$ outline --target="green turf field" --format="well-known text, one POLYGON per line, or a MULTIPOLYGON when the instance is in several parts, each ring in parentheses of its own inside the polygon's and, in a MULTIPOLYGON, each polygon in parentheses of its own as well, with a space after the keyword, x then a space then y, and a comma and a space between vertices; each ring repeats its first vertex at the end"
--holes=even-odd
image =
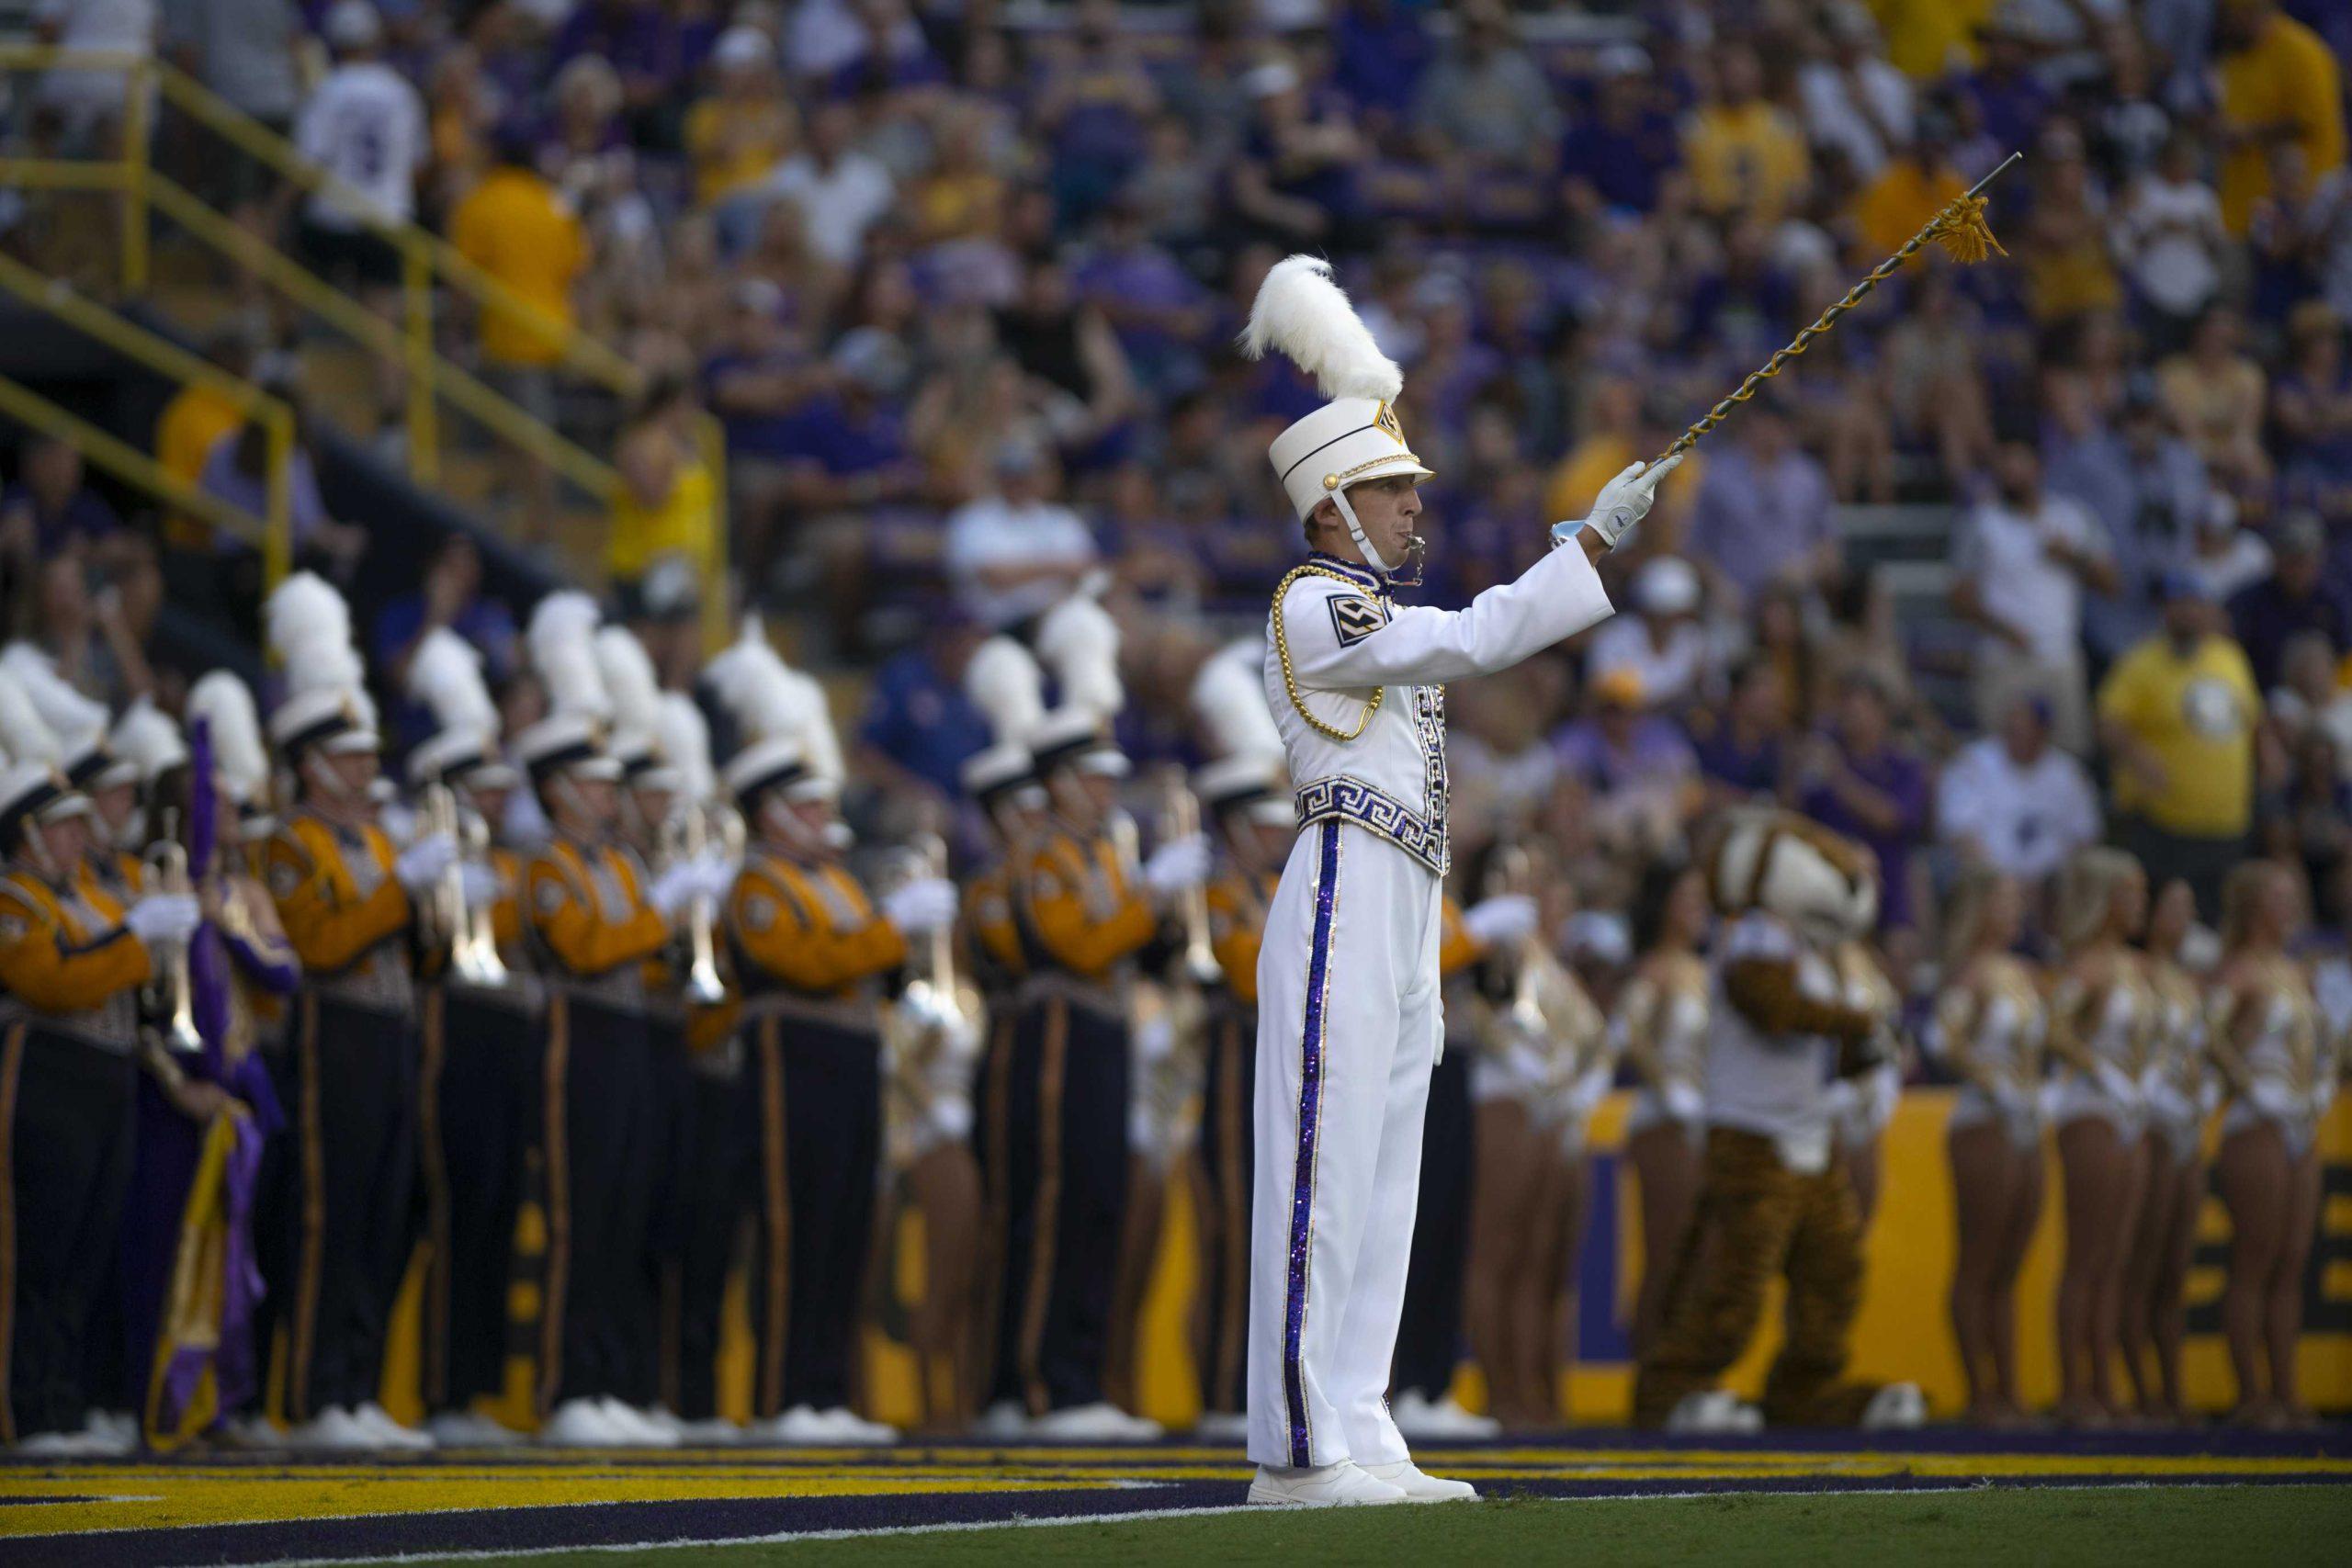
POLYGON ((1359 1562, 1476 1565, 1574 1563, 1578 1568, 1691 1563, 1825 1565, 1866 1561, 1894 1564, 2128 1564, 2130 1568, 2164 1568, 2182 1564, 2352 1564, 2352 1487, 2248 1486, 1987 1489, 1920 1495, 1716 1495, 1686 1499, 1490 1501, 1471 1505, 1332 1511, 1246 1512, 1124 1522, 991 1528, 765 1544, 567 1553, 521 1560, 568 1568, 753 1568, 853 1562, 913 1567, 1002 1562, 1144 1564, 1359 1562))

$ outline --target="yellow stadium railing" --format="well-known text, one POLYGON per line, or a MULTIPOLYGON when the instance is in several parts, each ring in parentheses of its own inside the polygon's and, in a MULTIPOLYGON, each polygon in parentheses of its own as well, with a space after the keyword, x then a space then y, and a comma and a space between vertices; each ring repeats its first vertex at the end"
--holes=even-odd
POLYGON ((234 377, 160 335, 6 255, 0 253, 0 288, 176 384, 207 388, 263 425, 266 435, 266 512, 259 523, 266 581, 274 586, 289 570, 292 546, 290 521, 290 459, 295 424, 292 408, 247 381, 234 377))
MULTIPOLYGON (((434 342, 434 290, 444 286, 482 310, 522 317, 560 344, 566 368, 625 400, 643 389, 645 373, 625 355, 514 292, 441 238, 411 222, 380 222, 376 229, 402 257, 401 319, 398 328, 360 307, 153 168, 153 105, 158 98, 303 191, 336 194, 364 210, 366 197, 301 157, 293 145, 167 62, 126 53, 0 44, 0 72, 67 68, 122 72, 127 79, 122 152, 111 161, 0 158, 0 186, 116 192, 122 196, 121 277, 126 292, 145 288, 149 270, 151 218, 159 214, 210 248, 244 265, 308 311, 408 374, 407 439, 411 476, 428 485, 439 477, 436 394, 599 501, 609 502, 618 479, 616 471, 438 354, 434 342)), ((713 471, 718 577, 725 579, 727 533, 723 428, 706 412, 697 422, 697 446, 713 471)), ((714 643, 725 637, 732 617, 716 594, 706 629, 714 643)))
POLYGON ((0 412, 73 446, 88 461, 119 479, 176 509, 257 547, 264 542, 268 525, 260 518, 191 486, 170 473, 151 457, 12 379, 0 376, 0 412))

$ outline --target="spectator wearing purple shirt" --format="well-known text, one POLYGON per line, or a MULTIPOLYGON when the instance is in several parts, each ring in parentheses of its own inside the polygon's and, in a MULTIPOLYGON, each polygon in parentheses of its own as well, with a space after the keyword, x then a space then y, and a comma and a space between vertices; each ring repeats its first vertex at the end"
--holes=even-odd
POLYGON ((1784 785, 1787 761, 1788 704, 1783 679, 1778 668, 1768 659, 1752 658, 1736 672, 1729 699, 1712 730, 1697 742, 1696 759, 1713 807, 1778 801, 1784 785))
POLYGON ((1561 730, 1554 743, 1564 772, 1583 783, 1592 794, 1600 831, 1639 852, 1657 852, 1681 840, 1690 820, 1704 798, 1697 784, 1698 763, 1689 739, 1675 721, 1646 710, 1639 674, 1623 668, 1605 672, 1591 682, 1592 713, 1561 730))
POLYGON ((625 106, 634 120, 642 116, 650 122, 688 72, 679 28, 663 0, 582 0, 554 37, 549 51, 549 62, 560 66, 582 56, 594 56, 611 63, 620 77, 625 106))
POLYGON ((1890 705, 1883 690, 1869 673, 1856 670, 1844 682, 1831 729, 1803 746, 1798 768, 1797 804, 1805 814, 1868 846, 1877 857, 1882 883, 1880 915, 1883 931, 1905 930, 1916 925, 1909 879, 1911 853, 1923 841, 1930 798, 1929 771, 1920 760, 1897 748, 1893 737, 1890 705))
POLYGON ((1571 211, 1588 219, 1605 209, 1624 213, 1648 213, 1658 209, 1670 191, 1669 181, 1680 163, 1680 138, 1672 117, 1657 107, 1650 81, 1650 57, 1636 45, 1620 44, 1602 49, 1596 62, 1597 85, 1589 112, 1575 119, 1564 140, 1560 155, 1565 197, 1571 211))
POLYGON ((1079 263, 1071 281, 1078 298, 1100 310, 1125 351, 1133 372, 1145 389, 1159 396, 1197 384, 1203 369, 1195 347, 1208 329, 1211 316, 1205 291, 1166 250, 1152 242, 1146 232, 1141 207, 1131 194, 1124 193, 1113 202, 1101 225, 1102 243, 1079 263))
POLYGON ((2326 578, 2326 530, 2316 513, 2299 510, 2285 513, 2271 533, 2276 555, 2270 574, 2236 593, 2228 603, 2229 618, 2261 687, 2266 690, 2280 682, 2285 649, 2294 637, 2312 631, 2325 637, 2333 652, 2339 656, 2352 649, 2352 605, 2341 585, 2326 578))
POLYGON ((2033 72, 2030 56, 2037 43, 2008 13, 2012 7, 2003 6, 1981 28, 1982 61, 1979 69, 1962 79, 1961 90, 1974 106, 1984 134, 2002 148, 2026 148, 2034 146, 2042 122, 2053 104, 2051 90, 2033 72))
POLYGON ((1832 513, 1833 495, 1823 466, 1796 445, 1784 412, 1760 397, 1747 405, 1729 444, 1711 456, 1691 508, 1688 549, 1744 603, 1772 583, 1787 583, 1810 592, 1836 575, 1843 561, 1832 513))
POLYGON ((1348 0, 1329 21, 1334 83, 1355 105, 1367 122, 1394 118, 1399 106, 1409 105, 1436 52, 1420 9, 1394 0, 1348 0))

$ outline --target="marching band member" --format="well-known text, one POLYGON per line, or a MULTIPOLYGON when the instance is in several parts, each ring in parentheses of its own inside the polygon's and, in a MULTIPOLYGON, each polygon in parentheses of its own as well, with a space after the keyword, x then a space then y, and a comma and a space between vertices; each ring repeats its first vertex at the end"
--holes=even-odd
POLYGON ((2217 1162, 2218 1186, 2233 1227, 2221 1316, 2239 1391, 2233 1420, 2274 1428, 2307 1426, 2312 1418, 2298 1394, 2297 1343, 2302 1326, 2305 1269, 2318 1221, 2321 1179, 2315 1128, 2335 1096, 2337 1071, 2305 971, 2288 953, 2305 919, 2295 874, 2276 862, 2257 861, 2236 867, 2225 884, 2221 934, 2223 953, 2209 1014, 2212 1055, 2231 1094, 2217 1162))
POLYGON ((1708 974, 1702 953, 1710 915, 1703 871, 1680 863, 1659 863, 1647 869, 1635 901, 1632 924, 1638 957, 1634 973, 1619 998, 1613 1023, 1621 1050, 1634 1068, 1637 1088, 1626 1124, 1625 1153, 1636 1175, 1641 1207, 1642 1273, 1631 1326, 1631 1345, 1636 1361, 1656 1335, 1670 1275, 1694 1213, 1702 1170, 1704 1099, 1702 1090, 1709 1013, 1708 974))
POLYGON ((2158 891, 2147 923, 2143 961, 2156 1009, 2155 1033, 2142 1087, 2148 1112, 2145 1136, 2148 1174, 2140 1225, 2127 1265, 2120 1337, 2140 1413, 2176 1424, 2188 1418, 2181 1375, 2186 1322, 2184 1293, 2206 1181, 2202 1147, 2203 1128, 2221 1099, 2220 1081, 2211 1069, 2206 1036, 2206 1007, 2199 982, 2184 964, 2192 934, 2204 937, 2210 953, 2211 933, 2197 931, 2193 890, 2177 877, 2158 891), (2153 1345, 2157 1372, 2150 1380, 2147 1361, 2153 1345))
POLYGON ((2013 950, 2024 928, 2024 893, 2014 877, 1980 866, 1965 873, 1952 894, 1946 920, 1942 988, 1936 1000, 1931 1040, 1946 1066, 1960 1080, 1947 1134, 1957 1217, 1957 1252, 1949 1305, 1969 1393, 1967 1417, 1979 1425, 2011 1425, 2025 1418, 2018 1393, 2015 1345, 2017 1278, 2041 1213, 2043 1184, 2042 1051, 2048 1022, 2039 976, 2013 950))
POLYGON ((526 868, 522 900, 527 944, 547 995, 539 1134, 547 1185, 548 1235, 538 1360, 540 1440, 560 1446, 675 1445, 678 1432, 648 1421, 624 1401, 631 1377, 629 1305, 645 1254, 643 1192, 647 1191, 649 1025, 645 1006, 645 964, 671 941, 673 921, 692 897, 719 896, 729 870, 715 859, 678 861, 650 881, 618 837, 622 764, 604 749, 601 726, 611 711, 593 651, 597 609, 584 595, 560 592, 536 607, 526 637, 533 664, 548 692, 550 713, 516 738, 515 750, 554 835, 526 868))
POLYGON ((1283 432, 1268 454, 1315 554, 1283 581, 1273 603, 1264 689, 1286 744, 1302 828, 1269 913, 1261 957, 1250 1383, 1253 1502, 1318 1506, 1471 1495, 1468 1485, 1430 1481, 1414 1467, 1385 1403, 1414 1227, 1423 1113, 1442 1030, 1437 968, 1442 881, 1448 865, 1442 682, 1503 669, 1606 617, 1610 607, 1591 562, 1643 514, 1670 463, 1627 469, 1602 492, 1592 518, 1555 529, 1555 547, 1517 581, 1490 590, 1459 615, 1392 604, 1390 573, 1409 564, 1423 466, 1408 446, 1392 406, 1402 381, 1318 261, 1302 255, 1276 265, 1261 287, 1243 346, 1254 355, 1276 347, 1316 378, 1329 403, 1283 432))
POLYGON ((1731 817, 1706 859, 1712 897, 1726 923, 1712 981, 1705 1091, 1708 1142, 1700 1205, 1668 1292, 1662 1322, 1637 1371, 1633 1416, 1637 1426, 1752 1430, 1755 1416, 1715 1384, 1748 1344, 1772 1274, 1787 1279, 1786 1337, 1766 1382, 1761 1416, 1774 1424, 1917 1426, 1926 1413, 1918 1388, 1906 1382, 1876 1387, 1844 1377, 1863 1271, 1857 1197, 1838 1158, 1830 1085, 1883 1059, 1889 1018, 1876 1007, 1858 1006, 1833 960, 1838 948, 1874 927, 1878 895, 1875 861, 1867 849, 1792 812, 1747 810, 1731 817))
POLYGON ((407 695, 434 715, 437 732, 413 750, 406 764, 407 782, 429 814, 445 791, 448 827, 459 829, 458 902, 452 908, 443 888, 436 919, 461 923, 460 930, 436 932, 458 950, 422 994, 419 1133, 428 1262, 423 1302, 422 1389, 433 1436, 446 1447, 506 1446, 522 1437, 481 1409, 503 1392, 513 1236, 522 1199, 537 1072, 540 997, 522 966, 518 858, 493 841, 518 775, 498 752, 501 720, 472 646, 444 626, 422 637, 407 664, 407 695), (486 911, 489 942, 477 943, 486 911))
POLYGON ((753 1402, 755 1436, 794 1444, 888 1444, 896 1430, 853 1413, 853 1355, 866 1272, 882 1136, 880 986, 908 961, 908 942, 952 924, 958 899, 952 883, 919 876, 890 891, 880 909, 841 861, 839 751, 821 690, 783 663, 752 626, 711 664, 705 678, 748 742, 726 769, 726 783, 745 822, 750 850, 726 897, 725 925, 748 1030, 755 1237, 751 1311, 757 1348, 753 1402))
POLYGON ((278 586, 265 607, 269 644, 288 678, 288 693, 271 716, 268 732, 297 786, 293 809, 267 844, 266 883, 305 973, 286 1055, 274 1065, 277 1095, 296 1123, 276 1192, 283 1225, 274 1291, 279 1298, 278 1414, 294 1446, 333 1449, 431 1447, 430 1437, 395 1423, 376 1400, 390 1311, 408 1259, 417 1081, 413 943, 416 903, 435 886, 458 852, 447 835, 426 833, 398 852, 377 819, 378 734, 342 596, 316 576, 299 572, 278 586))
POLYGON ((2081 852, 2064 869, 2058 897, 2057 934, 2066 955, 2051 999, 2049 1047, 2063 1066, 2052 1093, 2063 1172, 2066 1246, 2055 1310, 2063 1391, 2057 1418, 2072 1424, 2104 1424, 2117 1414, 2110 1372, 2118 1348, 2124 1266, 2144 1182, 2143 1076, 2155 1031, 2155 1006, 2140 957, 2130 945, 2144 923, 2147 903, 2146 877, 2136 861, 2119 850, 2096 848, 2081 852))

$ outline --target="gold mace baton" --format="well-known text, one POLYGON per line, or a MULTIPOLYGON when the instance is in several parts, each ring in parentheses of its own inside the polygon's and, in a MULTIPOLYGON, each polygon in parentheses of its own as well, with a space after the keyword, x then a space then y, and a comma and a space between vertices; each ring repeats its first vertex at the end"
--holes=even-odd
POLYGON ((1750 400, 1763 382, 1778 375, 1788 362, 1804 354, 1815 338, 1828 332, 1841 317, 1931 242, 1940 244, 1961 265, 1973 265, 1992 254, 2007 255, 1986 224, 1984 189, 2023 158, 2015 151, 1973 186, 1946 205, 1901 248, 1880 264, 1765 364, 1674 441, 1653 463, 1663 462, 1689 449, 1738 405, 1750 400))

